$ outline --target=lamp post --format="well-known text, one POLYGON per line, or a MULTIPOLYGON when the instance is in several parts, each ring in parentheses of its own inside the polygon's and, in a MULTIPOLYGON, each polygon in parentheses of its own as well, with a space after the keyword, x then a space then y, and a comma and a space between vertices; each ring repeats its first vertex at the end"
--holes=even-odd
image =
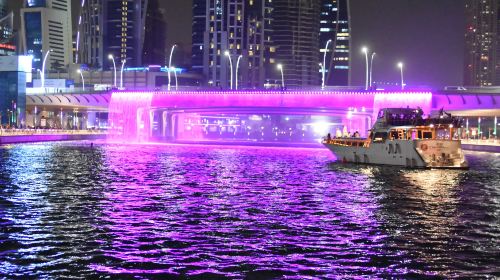
POLYGON ((403 69, 404 66, 402 62, 399 62, 398 65, 399 70, 400 68, 401 80, 401 89, 404 90, 405 86, 404 82, 403 69))
POLYGON ((237 61, 235 73, 235 89, 238 90, 238 70, 240 61, 242 57, 242 55, 239 55, 237 61))
POLYGON ((224 54, 225 56, 229 58, 230 68, 230 88, 232 91, 233 87, 233 68, 232 61, 229 51, 226 50, 224 54))
POLYGON ((116 66, 114 58, 115 57, 111 54, 109 54, 108 59, 111 59, 113 63, 114 71, 114 86, 116 89, 117 83, 117 79, 116 74, 117 76, 116 70, 116 66))
POLYGON ((285 87, 284 79, 283 66, 282 64, 278 64, 277 67, 280 71, 281 73, 282 89, 283 91, 285 87))
POLYGON ((82 73, 81 69, 78 69, 77 71, 80 75, 81 76, 82 84, 83 91, 85 91, 85 83, 83 75, 83 71, 82 73))
POLYGON ((178 89, 178 85, 177 70, 176 72, 177 68, 175 67, 176 66, 170 68, 170 71, 171 69, 174 73, 175 81, 175 88, 177 92, 178 89))
POLYGON ((124 59, 122 62, 120 74, 120 89, 123 89, 123 73, 125 64, 127 59, 124 59))
POLYGON ((365 55, 366 67, 365 84, 365 90, 368 90, 368 83, 369 75, 369 71, 368 66, 369 68, 368 55, 368 48, 363 46, 362 51, 365 55))
POLYGON ((42 65, 41 78, 41 87, 44 88, 45 86, 45 69, 46 61, 48 57, 48 56, 52 50, 53 49, 49 49, 46 53, 44 57, 42 65))
POLYGON ((326 56, 328 49, 329 44, 333 41, 331 39, 327 41, 324 51, 323 61, 322 68, 322 89, 326 88, 325 87, 325 81, 326 63, 326 56))
POLYGON ((171 76, 170 72, 172 68, 172 58, 174 50, 177 45, 175 43, 171 48, 170 54, 169 57, 168 74, 168 91, 172 90, 171 89, 171 76))
POLYGON ((373 62, 374 58, 376 54, 374 51, 371 56, 370 68, 369 79, 369 85, 371 88, 372 84, 372 78, 373 62))

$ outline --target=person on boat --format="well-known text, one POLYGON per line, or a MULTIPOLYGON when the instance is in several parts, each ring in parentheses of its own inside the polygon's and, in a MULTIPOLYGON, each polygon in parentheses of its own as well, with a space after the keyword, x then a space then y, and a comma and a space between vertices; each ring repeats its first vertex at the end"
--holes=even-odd
POLYGON ((327 135, 327 142, 330 142, 331 140, 331 135, 329 132, 327 135))
POLYGON ((336 135, 335 133, 336 138, 341 138, 342 137, 342 133, 340 129, 338 127, 336 130, 336 135))

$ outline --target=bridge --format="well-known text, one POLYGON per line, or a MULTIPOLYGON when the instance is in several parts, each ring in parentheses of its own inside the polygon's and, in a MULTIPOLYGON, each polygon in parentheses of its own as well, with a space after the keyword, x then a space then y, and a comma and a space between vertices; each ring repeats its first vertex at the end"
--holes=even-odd
POLYGON ((128 91, 50 94, 27 94, 27 120, 40 118, 40 114, 56 115, 76 116, 71 121, 78 120, 89 123, 95 122, 100 113, 106 117, 109 128, 120 130, 120 134, 146 137, 156 134, 163 137, 176 137, 182 130, 183 116, 197 114, 270 114, 315 115, 338 117, 340 123, 366 131, 371 125, 374 116, 381 107, 421 107, 426 114, 443 109, 459 116, 476 117, 500 116, 500 92, 428 91, 329 91, 314 90, 302 91, 230 91, 193 90, 189 91, 128 91), (156 132, 152 131, 156 125, 156 132))

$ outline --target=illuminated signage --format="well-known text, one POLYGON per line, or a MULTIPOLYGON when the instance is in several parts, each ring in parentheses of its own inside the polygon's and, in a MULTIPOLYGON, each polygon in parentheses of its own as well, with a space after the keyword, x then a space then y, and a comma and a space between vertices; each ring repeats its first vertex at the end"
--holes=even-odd
POLYGON ((13 45, 7 44, 0 44, 0 49, 7 49, 15 51, 16 49, 17 48, 13 45))

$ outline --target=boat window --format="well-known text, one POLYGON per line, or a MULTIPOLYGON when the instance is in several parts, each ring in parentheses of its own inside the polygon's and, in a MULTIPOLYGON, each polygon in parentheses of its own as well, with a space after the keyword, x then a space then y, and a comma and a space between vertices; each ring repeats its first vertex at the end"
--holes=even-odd
POLYGON ((386 132, 375 132, 375 133, 373 137, 373 142, 383 142, 387 139, 388 133, 386 132))
POLYGON ((397 139, 395 140, 399 139, 398 135, 398 131, 394 130, 393 129, 390 133, 391 139, 397 139))
POLYGON ((425 131, 421 132, 423 133, 423 139, 432 139, 432 132, 430 131, 425 131))
POLYGON ((384 110, 380 110, 378 114, 378 118, 380 119, 384 118, 384 110))

